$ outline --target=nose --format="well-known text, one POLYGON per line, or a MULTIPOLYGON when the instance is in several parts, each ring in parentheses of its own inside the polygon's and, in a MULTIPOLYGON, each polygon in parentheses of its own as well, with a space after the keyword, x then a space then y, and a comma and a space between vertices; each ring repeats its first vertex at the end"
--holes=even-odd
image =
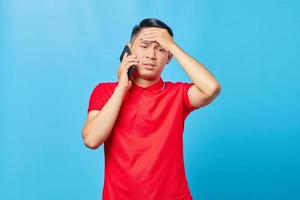
POLYGON ((146 56, 147 59, 156 60, 156 53, 154 48, 148 48, 148 50, 146 56))

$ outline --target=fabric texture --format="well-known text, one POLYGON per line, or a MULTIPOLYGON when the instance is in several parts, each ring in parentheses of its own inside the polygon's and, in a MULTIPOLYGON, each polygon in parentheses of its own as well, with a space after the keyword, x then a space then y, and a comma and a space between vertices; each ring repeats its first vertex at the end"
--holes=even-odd
MULTIPOLYGON (((159 81, 145 88, 139 86, 134 83, 127 92, 122 103, 119 114, 112 131, 110 135, 104 143, 105 163, 105 173, 103 191, 102 196, 103 200, 192 200, 192 196, 190 192, 185 172, 183 153, 183 140, 184 122, 189 113, 196 109, 190 104, 187 92, 194 83, 178 82, 164 82, 161 77, 159 81)), ((118 82, 104 82, 97 84, 90 96, 88 111, 95 110, 101 110, 113 93, 118 82)))

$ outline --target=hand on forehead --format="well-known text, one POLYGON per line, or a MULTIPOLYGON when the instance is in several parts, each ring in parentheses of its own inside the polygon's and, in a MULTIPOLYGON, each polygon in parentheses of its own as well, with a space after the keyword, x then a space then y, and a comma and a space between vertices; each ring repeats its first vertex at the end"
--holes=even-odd
POLYGON ((138 35, 137 39, 141 42, 149 44, 153 43, 157 43, 158 45, 160 44, 156 41, 150 41, 142 40, 143 36, 155 33, 158 31, 164 30, 162 29, 164 28, 152 27, 146 27, 148 28, 143 28, 138 35))
POLYGON ((167 29, 163 28, 153 27, 145 27, 147 28, 143 28, 138 35, 137 38, 138 43, 141 44, 149 45, 153 43, 158 46, 168 49, 168 46, 165 44, 169 44, 168 42, 172 40, 172 38, 168 32, 167 29))
POLYGON ((142 40, 140 37, 139 42, 141 43, 149 45, 153 43, 154 43, 158 45, 161 45, 156 41, 150 41, 142 40))

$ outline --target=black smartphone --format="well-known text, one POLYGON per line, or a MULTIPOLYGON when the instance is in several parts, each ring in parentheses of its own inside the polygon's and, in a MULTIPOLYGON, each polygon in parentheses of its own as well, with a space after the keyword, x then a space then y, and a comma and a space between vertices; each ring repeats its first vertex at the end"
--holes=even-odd
MULTIPOLYGON (((125 45, 125 46, 122 52, 120 58, 121 63, 122 61, 124 56, 127 51, 127 56, 131 55, 131 52, 128 46, 129 45, 125 45)), ((128 74, 128 78, 130 81, 130 77, 132 76, 132 74, 136 69, 136 65, 131 65, 133 66, 129 67, 127 74, 128 74)))

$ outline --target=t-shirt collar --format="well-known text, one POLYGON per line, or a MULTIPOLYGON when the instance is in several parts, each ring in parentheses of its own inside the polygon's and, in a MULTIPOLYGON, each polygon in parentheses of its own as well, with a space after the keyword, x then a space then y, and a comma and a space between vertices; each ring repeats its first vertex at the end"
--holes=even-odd
POLYGON ((133 82, 132 83, 132 87, 130 87, 134 90, 140 90, 144 91, 157 92, 161 91, 164 87, 165 83, 160 76, 160 79, 155 83, 146 87, 143 87, 139 86, 133 82))

